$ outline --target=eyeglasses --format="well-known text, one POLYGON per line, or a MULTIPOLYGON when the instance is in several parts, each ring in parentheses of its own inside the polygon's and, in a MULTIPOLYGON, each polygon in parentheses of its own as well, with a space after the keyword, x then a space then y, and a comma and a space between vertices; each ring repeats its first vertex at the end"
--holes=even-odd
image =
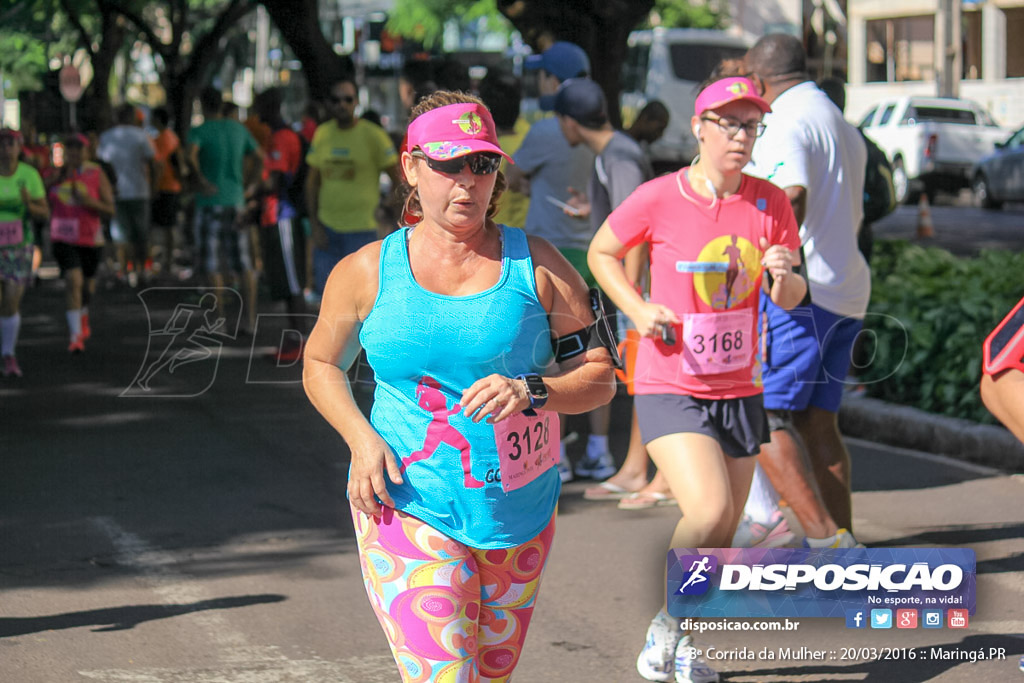
POLYGON ((354 103, 356 100, 355 96, 346 95, 339 97, 331 95, 328 98, 331 103, 338 104, 343 103, 350 104, 354 103))
POLYGON ((753 138, 759 137, 764 133, 766 126, 761 121, 744 123, 730 118, 724 117, 715 118, 702 115, 701 120, 712 122, 716 124, 726 133, 729 138, 735 138, 741 129, 745 131, 748 137, 753 138))
POLYGON ((498 171, 502 158, 500 154, 484 152, 474 153, 447 160, 436 160, 429 157, 419 150, 415 150, 411 154, 415 157, 425 160, 429 168, 435 171, 451 175, 461 173, 467 162, 471 172, 475 175, 489 175, 498 171))

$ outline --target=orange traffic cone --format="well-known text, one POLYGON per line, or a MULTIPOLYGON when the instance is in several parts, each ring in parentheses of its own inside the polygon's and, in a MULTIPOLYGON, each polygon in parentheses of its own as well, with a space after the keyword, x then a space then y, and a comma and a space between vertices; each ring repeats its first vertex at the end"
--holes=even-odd
POLYGON ((927 193, 921 193, 919 201, 919 208, 916 234, 918 238, 932 238, 935 236, 933 223, 927 193))

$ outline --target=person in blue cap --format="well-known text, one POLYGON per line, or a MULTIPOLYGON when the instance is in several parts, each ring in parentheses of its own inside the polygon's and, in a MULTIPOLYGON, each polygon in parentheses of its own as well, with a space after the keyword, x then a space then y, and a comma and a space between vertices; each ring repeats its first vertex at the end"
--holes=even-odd
MULTIPOLYGON (((531 197, 524 228, 527 234, 543 237, 555 245, 583 277, 590 287, 597 286, 586 263, 586 253, 594 233, 590 220, 586 215, 567 213, 562 207, 572 199, 572 190, 585 190, 595 162, 595 154, 583 144, 573 148, 563 135, 556 118, 547 117, 533 124, 514 156, 515 165, 509 168, 509 182, 512 189, 531 197)), ((540 53, 527 58, 525 68, 539 72, 540 106, 550 112, 554 105, 555 95, 563 82, 576 78, 588 78, 590 74, 590 61, 584 49, 570 42, 558 41, 540 53)), ((617 471, 608 447, 609 406, 603 406, 589 414, 590 426, 586 455, 575 465, 575 476, 604 480, 617 471)), ((563 483, 574 477, 563 442, 559 470, 563 483)))

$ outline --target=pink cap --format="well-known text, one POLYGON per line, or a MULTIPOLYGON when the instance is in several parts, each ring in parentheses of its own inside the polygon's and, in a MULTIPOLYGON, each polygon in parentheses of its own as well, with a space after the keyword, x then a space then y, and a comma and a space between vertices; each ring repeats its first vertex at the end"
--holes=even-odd
POLYGON ((476 152, 491 152, 500 154, 511 162, 511 157, 504 153, 499 146, 494 121, 486 107, 473 103, 458 103, 427 111, 416 118, 409 124, 406 146, 409 151, 419 148, 426 156, 439 161, 452 159, 476 152))
POLYGON ((695 101, 695 115, 699 116, 708 110, 715 109, 735 101, 745 100, 754 104, 764 113, 771 113, 771 107, 758 95, 753 83, 749 79, 742 77, 729 77, 714 82, 702 90, 695 101))

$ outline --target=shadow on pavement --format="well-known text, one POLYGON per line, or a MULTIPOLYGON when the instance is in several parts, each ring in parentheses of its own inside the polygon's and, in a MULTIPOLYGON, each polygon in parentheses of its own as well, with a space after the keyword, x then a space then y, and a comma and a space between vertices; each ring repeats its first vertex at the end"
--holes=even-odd
POLYGON ((0 618, 0 638, 89 626, 97 626, 92 632, 107 632, 129 630, 142 623, 202 611, 230 609, 255 605, 276 603, 286 601, 286 596, 275 594, 256 595, 218 598, 188 604, 154 605, 137 605, 99 609, 45 616, 20 618, 0 618))

